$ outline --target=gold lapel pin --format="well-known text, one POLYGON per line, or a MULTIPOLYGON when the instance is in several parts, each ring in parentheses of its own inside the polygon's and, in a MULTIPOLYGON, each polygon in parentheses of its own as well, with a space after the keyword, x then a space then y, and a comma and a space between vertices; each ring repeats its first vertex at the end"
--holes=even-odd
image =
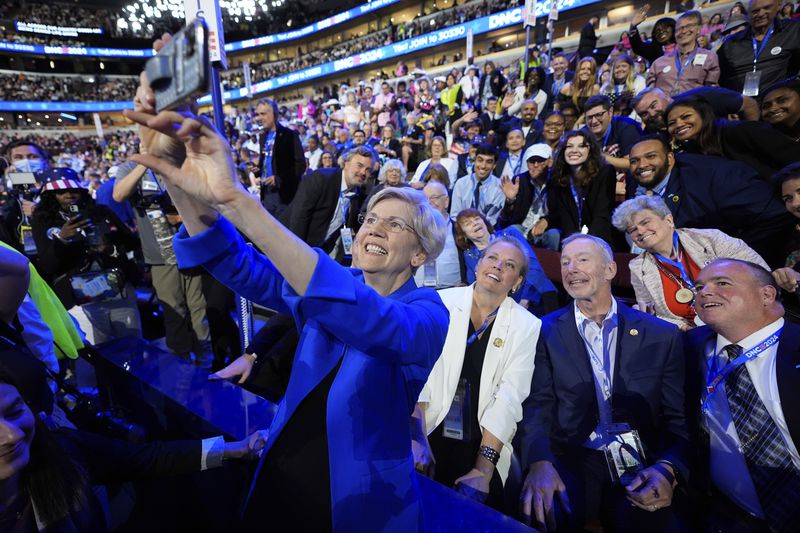
POLYGON ((504 343, 504 341, 500 338, 495 338, 493 342, 494 346, 498 348, 499 348, 503 347, 504 343))
POLYGON ((637 329, 633 328, 635 329, 631 329, 629 332, 631 336, 638 336, 639 333, 637 329))
POLYGON ((672 200, 674 203, 678 203, 679 201, 679 197, 678 195, 674 195, 672 196, 672 200))

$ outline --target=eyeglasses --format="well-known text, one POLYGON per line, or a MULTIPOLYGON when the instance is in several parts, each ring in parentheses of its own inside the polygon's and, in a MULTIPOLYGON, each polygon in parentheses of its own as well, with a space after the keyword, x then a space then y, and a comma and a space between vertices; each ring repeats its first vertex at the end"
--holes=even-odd
POLYGON ((429 197, 429 201, 436 201, 440 199, 444 198, 448 196, 447 194, 436 194, 438 195, 433 195, 429 197))
POLYGON ((413 227, 402 219, 398 217, 381 217, 373 213, 369 213, 365 214, 359 214, 358 219, 359 223, 371 228, 380 222, 383 228, 387 231, 393 233, 400 233, 405 230, 408 230, 416 235, 418 234, 413 227))
POLYGON ((679 34, 685 31, 689 31, 699 26, 699 24, 695 23, 690 23, 692 24, 687 24, 683 26, 676 27, 675 30, 676 34, 679 34))
POLYGON ((604 111, 590 115, 585 115, 585 117, 587 124, 596 120, 600 121, 603 116, 608 112, 608 110, 604 110, 604 111))

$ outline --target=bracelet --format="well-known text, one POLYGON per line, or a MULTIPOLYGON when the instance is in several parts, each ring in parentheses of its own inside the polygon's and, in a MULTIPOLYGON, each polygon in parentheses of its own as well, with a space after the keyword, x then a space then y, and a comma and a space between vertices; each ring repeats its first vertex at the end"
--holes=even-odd
POLYGON ((492 464, 496 466, 498 462, 500 457, 500 453, 496 450, 488 446, 482 445, 480 448, 480 455, 489 460, 492 464))

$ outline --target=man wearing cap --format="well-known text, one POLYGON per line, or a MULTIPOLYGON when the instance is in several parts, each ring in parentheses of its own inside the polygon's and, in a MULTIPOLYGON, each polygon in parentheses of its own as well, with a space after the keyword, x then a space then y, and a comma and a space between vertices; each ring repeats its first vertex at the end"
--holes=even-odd
POLYGON ((39 205, 32 220, 33 235, 39 252, 38 263, 42 275, 52 286, 59 299, 81 325, 92 344, 130 335, 141 335, 141 325, 133 283, 138 275, 135 265, 131 259, 135 250, 139 248, 139 241, 109 208, 95 204, 87 190, 80 184, 74 171, 66 168, 52 168, 39 174, 44 183, 39 205))
POLYGON ((800 20, 780 19, 777 15, 782 4, 780 0, 751 0, 749 4, 750 23, 745 30, 726 39, 719 50, 721 74, 720 84, 724 87, 755 97, 760 97, 765 89, 771 85, 800 71, 800 20))
POLYGON ((668 94, 676 94, 696 87, 718 85, 720 74, 719 59, 714 51, 699 47, 697 43, 697 37, 703 23, 702 16, 698 11, 687 11, 678 18, 675 29, 677 47, 674 51, 663 55, 654 61, 649 69, 646 82, 648 87, 656 87, 668 94))
MULTIPOLYGON (((751 97, 742 95, 741 93, 720 87, 699 87, 677 95, 681 97, 701 97, 711 105, 717 118, 725 118, 733 114, 738 114, 742 120, 758 120, 760 113, 758 103, 751 97)), ((632 99, 631 105, 642 120, 646 133, 654 133, 667 134, 665 111, 674 99, 662 90, 655 87, 648 87, 643 90, 632 99)))
POLYGON ((298 133, 278 123, 278 111, 276 103, 270 99, 262 99, 256 107, 256 120, 264 128, 258 137, 261 150, 259 159, 258 172, 260 178, 262 203, 269 212, 275 216, 280 216, 294 198, 301 178, 306 169, 306 162, 301 142, 298 133))
POLYGON ((546 143, 537 143, 528 148, 523 155, 527 170, 511 178, 504 176, 501 180, 501 187, 505 196, 505 202, 498 221, 500 227, 514 226, 535 245, 553 250, 559 250, 560 232, 554 229, 544 231, 541 225, 537 225, 538 220, 547 215, 547 190, 549 179, 549 170, 552 163, 552 149, 546 143))

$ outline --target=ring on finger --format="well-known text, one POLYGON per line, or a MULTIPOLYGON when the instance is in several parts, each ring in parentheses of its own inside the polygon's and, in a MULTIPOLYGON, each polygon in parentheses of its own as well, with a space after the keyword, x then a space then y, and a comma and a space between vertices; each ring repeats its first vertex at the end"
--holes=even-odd
POLYGON ((653 487, 652 490, 653 495, 656 499, 660 498, 660 495, 657 489, 658 488, 653 487))

